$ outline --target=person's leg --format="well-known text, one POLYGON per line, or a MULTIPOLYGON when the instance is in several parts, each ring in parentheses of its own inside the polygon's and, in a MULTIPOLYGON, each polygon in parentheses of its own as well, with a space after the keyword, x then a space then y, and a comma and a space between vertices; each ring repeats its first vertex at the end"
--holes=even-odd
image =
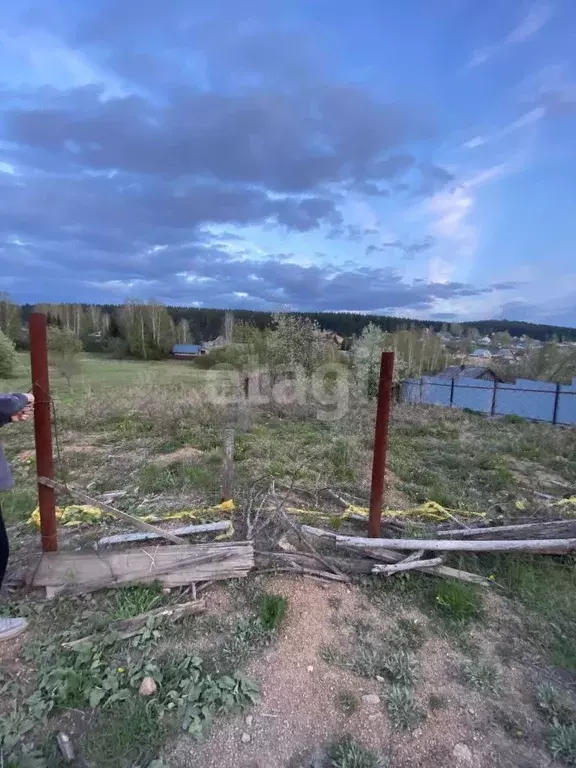
MULTIPOLYGON (((15 637, 25 630, 27 626, 27 621, 23 618, 3 618, 0 614, 0 641, 9 640, 15 637)), ((5 525, 2 516, 0 507, 0 589, 5 575, 8 561, 9 551, 9 543, 5 525)))
POLYGON ((0 589, 6 572, 9 554, 9 544, 6 529, 2 515, 2 511, 0 506, 0 589))

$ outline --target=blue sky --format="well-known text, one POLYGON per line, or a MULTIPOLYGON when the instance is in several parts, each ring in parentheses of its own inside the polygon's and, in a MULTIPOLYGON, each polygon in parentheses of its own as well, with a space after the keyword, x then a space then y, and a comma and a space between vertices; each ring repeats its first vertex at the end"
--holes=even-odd
POLYGON ((459 320, 499 317, 576 325, 576 6, 567 0, 405 0, 401 2, 310 0, 306 2, 143 0, 41 1, 0 9, 0 287, 18 300, 120 302, 127 297, 159 299, 169 303, 263 309, 345 310, 459 320))

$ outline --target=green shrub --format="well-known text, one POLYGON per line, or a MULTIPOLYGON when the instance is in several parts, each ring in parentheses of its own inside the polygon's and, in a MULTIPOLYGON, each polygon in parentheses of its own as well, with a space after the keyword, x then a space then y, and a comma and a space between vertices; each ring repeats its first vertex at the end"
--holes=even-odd
POLYGON ((287 606, 287 598, 283 596, 274 594, 266 594, 261 598, 258 611, 260 620, 265 629, 271 631, 277 629, 285 617, 287 606))
POLYGON ((17 360, 14 343, 0 330, 0 378, 11 378, 14 374, 17 360))

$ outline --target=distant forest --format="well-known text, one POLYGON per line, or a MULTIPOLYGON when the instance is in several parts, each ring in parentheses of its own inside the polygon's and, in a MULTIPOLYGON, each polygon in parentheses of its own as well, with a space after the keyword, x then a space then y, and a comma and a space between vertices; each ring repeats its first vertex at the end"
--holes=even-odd
MULTIPOLYGON (((418 320, 382 315, 373 315, 345 312, 323 312, 313 313, 296 313, 316 321, 323 330, 333 331, 345 337, 357 336, 371 322, 387 332, 413 328, 431 328, 437 332, 451 327, 455 323, 427 320, 418 320)), ((496 332, 506 332, 515 337, 525 336, 542 341, 553 339, 560 341, 576 341, 576 328, 565 327, 507 320, 484 320, 480 321, 466 321, 463 325, 468 328, 476 328, 481 335, 492 334, 496 332)), ((168 312, 176 326, 184 319, 189 323, 191 340, 198 343, 216 338, 222 332, 225 310, 186 307, 166 306, 168 312)), ((236 320, 264 329, 270 325, 274 313, 254 310, 233 310, 236 320)), ((100 310, 110 316, 109 336, 113 337, 122 335, 118 320, 121 305, 100 305, 100 310)), ((22 305, 22 317, 25 322, 29 314, 35 308, 31 305, 22 305)), ((94 305, 83 304, 82 307, 87 310, 94 305)))

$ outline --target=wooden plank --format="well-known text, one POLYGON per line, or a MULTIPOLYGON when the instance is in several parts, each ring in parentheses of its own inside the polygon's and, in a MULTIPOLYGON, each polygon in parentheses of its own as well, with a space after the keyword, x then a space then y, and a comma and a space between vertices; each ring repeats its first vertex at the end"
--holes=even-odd
MULTIPOLYGON (((205 610, 205 601, 201 599, 178 604, 165 606, 143 613, 131 618, 118 620, 106 625, 105 630, 107 631, 112 630, 121 633, 124 640, 137 634, 139 630, 145 626, 150 618, 156 619, 160 618, 164 619, 168 619, 173 622, 178 620, 186 616, 195 615, 205 610)), ((62 643, 62 647, 68 651, 91 640, 98 635, 95 634, 62 643)))
MULTIPOLYGON (((138 533, 127 533, 119 534, 103 537, 95 544, 95 549, 104 546, 125 543, 130 543, 142 541, 146 541, 160 538, 160 534, 144 532, 138 533)), ((193 535, 204 533, 223 531, 229 530, 231 526, 231 522, 226 520, 209 523, 184 526, 175 529, 171 532, 178 537, 193 535)))
POLYGON ((341 546, 376 551, 380 549, 397 550, 416 550, 422 549, 433 551, 472 551, 477 552, 488 551, 507 552, 518 551, 548 554, 567 554, 576 549, 576 538, 570 539, 514 540, 499 540, 479 541, 428 539, 382 539, 341 536, 336 536, 336 546, 341 546))
POLYGON ((252 542, 222 542, 205 544, 170 546, 151 546, 120 551, 84 552, 60 552, 44 554, 33 577, 32 586, 43 586, 56 589, 62 594, 76 594, 133 583, 144 584, 159 581, 163 586, 170 587, 202 581, 212 581, 245 576, 255 563, 252 542))
POLYGON ((39 484, 48 486, 60 493, 67 493, 85 504, 96 507, 145 531, 158 534, 162 538, 164 538, 176 544, 188 544, 185 540, 152 524, 145 522, 138 518, 130 514, 117 509, 108 504, 97 500, 85 493, 74 488, 45 477, 38 477, 37 479, 39 484))
POLYGON ((529 523, 515 525, 471 528, 467 530, 455 530, 439 531, 436 535, 440 538, 467 538, 496 540, 501 538, 512 539, 537 539, 554 537, 555 539, 564 535, 571 536, 576 536, 576 520, 565 520, 529 523))

